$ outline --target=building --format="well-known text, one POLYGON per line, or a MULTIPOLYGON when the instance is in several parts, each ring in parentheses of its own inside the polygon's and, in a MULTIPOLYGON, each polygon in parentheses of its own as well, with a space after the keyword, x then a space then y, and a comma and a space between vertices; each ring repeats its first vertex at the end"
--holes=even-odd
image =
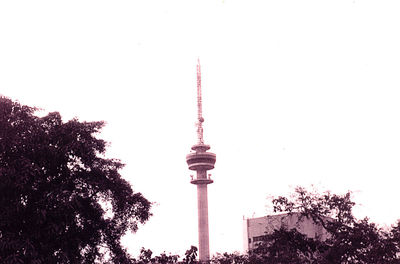
POLYGON ((283 226, 289 230, 295 228, 299 232, 305 235, 310 238, 317 238, 323 240, 327 239, 329 235, 322 225, 316 223, 310 218, 304 217, 306 216, 301 217, 300 213, 291 213, 293 214, 283 213, 285 214, 270 215, 262 217, 244 219, 244 249, 246 252, 255 248, 258 243, 263 240, 263 238, 267 233, 271 233, 275 230, 279 229, 283 226))

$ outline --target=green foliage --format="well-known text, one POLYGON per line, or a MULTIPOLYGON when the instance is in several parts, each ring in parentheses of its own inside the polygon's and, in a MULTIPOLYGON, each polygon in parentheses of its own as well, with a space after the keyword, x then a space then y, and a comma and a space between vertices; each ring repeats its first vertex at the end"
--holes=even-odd
POLYGON ((196 259, 197 257, 197 247, 193 246, 191 246, 191 248, 185 252, 185 256, 183 260, 183 263, 188 264, 197 263, 196 259))
POLYGON ((282 226, 280 229, 276 230, 273 233, 265 235, 264 240, 252 254, 256 255, 261 259, 263 263, 319 263, 314 261, 314 252, 321 246, 319 242, 300 233, 295 229, 288 230, 282 226))
POLYGON ((135 264, 170 264, 177 263, 186 264, 190 264, 199 263, 196 259, 197 255, 197 248, 193 246, 192 245, 190 249, 186 251, 185 256, 182 261, 178 261, 179 257, 179 255, 172 255, 171 253, 167 254, 164 252, 159 255, 160 256, 154 256, 153 258, 153 252, 149 249, 142 248, 139 255, 138 259, 132 259, 132 263, 135 264))
POLYGON ((241 254, 237 252, 233 252, 235 253, 222 253, 224 254, 217 253, 217 255, 212 258, 210 262, 213 264, 244 264, 249 263, 249 257, 246 255, 241 254))
POLYGON ((254 250, 244 255, 233 253, 218 254, 211 259, 210 263, 221 264, 231 264, 235 263, 246 264, 270 263, 279 264, 395 264, 400 264, 400 220, 388 230, 381 229, 375 224, 370 222, 368 218, 358 220, 353 216, 352 209, 355 204, 351 199, 351 192, 341 195, 332 194, 328 192, 321 194, 309 191, 301 187, 297 187, 291 197, 280 196, 272 200, 275 212, 300 215, 299 221, 305 218, 311 219, 317 224, 321 225, 328 234, 326 239, 309 237, 301 233, 296 229, 288 229, 284 226, 265 235, 262 240, 254 250))
POLYGON ((153 252, 149 249, 142 248, 140 252, 139 258, 137 260, 135 259, 132 260, 132 263, 137 264, 148 264, 152 263, 157 264, 161 264, 178 263, 178 260, 179 256, 177 255, 168 254, 168 255, 164 252, 159 255, 159 256, 152 257, 153 252))
POLYGON ((327 239, 310 238, 300 233, 295 229, 288 230, 284 227, 266 235, 264 240, 253 253, 262 259, 262 263, 340 263, 344 264, 357 263, 363 264, 378 263, 400 263, 400 243, 399 228, 400 222, 387 231, 377 227, 374 223, 370 223, 368 218, 358 220, 353 216, 352 209, 355 203, 351 201, 351 192, 342 195, 338 195, 327 192, 323 194, 313 193, 301 187, 297 187, 292 198, 280 197, 272 200, 275 212, 300 213, 301 217, 307 217, 323 227, 329 235, 327 239))
POLYGON ((390 230, 385 230, 370 222, 368 218, 358 220, 353 216, 352 209, 355 204, 351 199, 351 192, 341 195, 332 194, 328 192, 321 194, 309 191, 301 187, 297 187, 291 197, 278 197, 272 200, 275 212, 301 215, 298 221, 307 218, 322 226, 328 234, 326 239, 318 237, 308 237, 295 229, 288 229, 284 226, 265 235, 257 248, 245 255, 224 253, 215 255, 210 262, 217 264, 231 264, 235 263, 246 264, 270 263, 279 264, 381 264, 400 264, 400 221, 393 225, 390 230))
POLYGON ((119 171, 124 165, 118 160, 104 158, 106 142, 94 136, 101 131, 104 122, 80 122, 76 119, 64 123, 60 115, 57 111, 41 118, 34 115, 36 109, 12 101, 0 96, 0 209, 0 263, 130 263, 128 254, 120 244, 120 238, 129 230, 136 231, 139 224, 149 219, 150 202, 139 193, 134 193, 129 183, 120 177, 119 171))

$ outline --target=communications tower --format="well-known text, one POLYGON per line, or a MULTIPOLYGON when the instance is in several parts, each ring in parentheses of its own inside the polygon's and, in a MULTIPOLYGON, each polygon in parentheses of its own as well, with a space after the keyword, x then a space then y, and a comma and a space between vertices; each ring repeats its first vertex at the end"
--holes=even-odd
POLYGON ((209 145, 204 144, 203 135, 203 129, 202 124, 204 121, 202 114, 201 79, 201 74, 200 63, 198 60, 197 71, 197 98, 198 114, 197 131, 198 141, 196 145, 192 146, 192 152, 186 156, 186 161, 190 170, 196 171, 196 178, 192 176, 191 183, 197 185, 198 213, 198 225, 199 247, 199 259, 200 263, 204 263, 210 260, 209 247, 209 238, 208 215, 208 210, 207 185, 213 183, 209 175, 207 175, 207 171, 213 169, 216 161, 216 155, 206 151, 210 149, 209 145))

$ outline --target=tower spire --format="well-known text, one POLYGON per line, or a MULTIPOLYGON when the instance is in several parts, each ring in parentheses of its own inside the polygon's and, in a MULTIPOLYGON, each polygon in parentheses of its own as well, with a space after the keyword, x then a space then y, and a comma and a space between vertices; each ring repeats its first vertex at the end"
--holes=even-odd
POLYGON ((203 129, 202 124, 204 121, 204 119, 202 115, 202 103, 201 84, 201 72, 200 61, 198 58, 197 71, 197 96, 198 116, 197 128, 198 140, 198 144, 204 144, 203 133, 203 129))

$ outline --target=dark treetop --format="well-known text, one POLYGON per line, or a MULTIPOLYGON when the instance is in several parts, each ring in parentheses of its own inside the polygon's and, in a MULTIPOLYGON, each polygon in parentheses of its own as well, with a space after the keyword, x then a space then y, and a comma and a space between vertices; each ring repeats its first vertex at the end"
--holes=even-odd
POLYGON ((297 213, 312 220, 323 227, 329 235, 328 239, 311 238, 301 233, 296 229, 289 230, 284 227, 269 234, 266 234, 264 240, 254 252, 256 257, 264 263, 271 263, 338 264, 391 264, 400 263, 400 221, 386 229, 380 228, 366 218, 359 220, 354 217, 352 209, 355 204, 351 199, 351 192, 339 195, 328 192, 321 194, 309 191, 302 187, 297 187, 293 196, 289 198, 281 196, 272 200, 275 212, 297 213))
POLYGON ((103 126, 104 122, 80 122, 76 119, 64 123, 59 113, 55 112, 43 117, 34 116, 36 109, 23 105, 0 96, 0 263, 107 263, 130 263, 129 256, 120 244, 120 238, 129 230, 136 231, 139 223, 143 223, 149 218, 150 202, 139 193, 134 193, 131 187, 118 172, 124 165, 118 160, 104 158, 106 142, 94 136, 103 126))

